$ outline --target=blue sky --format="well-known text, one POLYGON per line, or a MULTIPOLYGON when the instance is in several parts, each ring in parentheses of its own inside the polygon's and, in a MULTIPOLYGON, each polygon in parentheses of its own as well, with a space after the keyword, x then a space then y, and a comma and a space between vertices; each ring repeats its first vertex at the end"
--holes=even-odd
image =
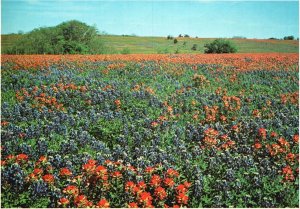
POLYGON ((37 27, 54 26, 64 21, 75 19, 97 27, 99 31, 104 31, 110 34, 122 35, 123 34, 133 34, 141 36, 162 36, 184 34, 201 37, 224 37, 243 36, 249 38, 268 38, 272 37, 281 38, 288 35, 293 35, 299 38, 299 12, 298 1, 213 1, 209 0, 203 1, 160 1, 156 0, 150 1, 129 1, 125 0, 121 1, 107 0, 98 1, 94 0, 2 0, 2 7, 1 34, 16 33, 21 30, 27 32, 37 27))

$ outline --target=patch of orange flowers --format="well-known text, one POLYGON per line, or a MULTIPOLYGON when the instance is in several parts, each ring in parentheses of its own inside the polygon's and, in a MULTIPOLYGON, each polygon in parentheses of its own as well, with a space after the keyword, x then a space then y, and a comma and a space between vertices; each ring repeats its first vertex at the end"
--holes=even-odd
MULTIPOLYGON (((2 55, 1 63, 2 67, 6 64, 11 64, 15 70, 22 69, 47 69, 53 64, 63 64, 68 65, 76 63, 80 66, 84 63, 88 62, 107 61, 131 61, 135 62, 148 61, 154 61, 160 63, 175 63, 198 64, 218 64, 226 67, 228 66, 233 67, 240 71, 259 69, 274 70, 289 69, 292 67, 298 70, 299 55, 296 53, 246 53, 244 54, 178 54, 174 55, 158 54, 137 54, 121 55, 117 54, 107 55, 2 55)), ((122 68, 125 65, 120 64, 116 65, 112 65, 108 66, 108 69, 122 68)))

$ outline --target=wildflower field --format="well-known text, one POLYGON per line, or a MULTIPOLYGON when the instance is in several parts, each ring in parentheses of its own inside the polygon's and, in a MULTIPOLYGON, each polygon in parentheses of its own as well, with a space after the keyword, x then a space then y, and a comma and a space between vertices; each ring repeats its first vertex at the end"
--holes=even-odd
POLYGON ((1 66, 1 207, 197 207, 299 207, 299 100, 298 54, 270 54, 198 55, 185 54, 177 55, 54 55, 2 55, 1 66))

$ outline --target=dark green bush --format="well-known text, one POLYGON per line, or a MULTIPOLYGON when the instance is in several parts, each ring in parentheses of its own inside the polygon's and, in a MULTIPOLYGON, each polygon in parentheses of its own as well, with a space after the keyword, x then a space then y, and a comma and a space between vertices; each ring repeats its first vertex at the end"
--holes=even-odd
POLYGON ((9 49, 6 53, 11 54, 89 54, 102 53, 103 51, 103 43, 98 43, 101 41, 97 37, 97 30, 94 26, 90 26, 84 23, 75 20, 71 20, 73 21, 64 22, 54 27, 47 27, 35 29, 28 33, 23 35, 19 41, 17 41, 15 45, 9 49), (101 45, 102 47, 93 47, 96 45, 101 45))
POLYGON ((228 40, 222 39, 217 39, 212 42, 204 45, 205 49, 204 53, 233 53, 237 52, 237 50, 235 46, 228 40))
POLYGON ((294 40, 294 36, 286 36, 285 35, 284 40, 294 40))
POLYGON ((173 36, 169 35, 167 37, 168 40, 172 40, 173 38, 173 36))
POLYGON ((174 44, 175 44, 179 41, 177 39, 174 39, 174 44))
POLYGON ((190 49, 196 51, 197 49, 197 44, 193 44, 192 48, 190 49))

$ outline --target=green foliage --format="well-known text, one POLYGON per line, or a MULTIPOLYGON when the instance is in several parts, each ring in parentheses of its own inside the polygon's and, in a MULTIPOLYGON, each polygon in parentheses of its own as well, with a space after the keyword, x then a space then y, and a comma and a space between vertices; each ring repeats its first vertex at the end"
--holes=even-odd
POLYGON ((174 39, 174 44, 175 44, 179 41, 177 39, 174 39))
POLYGON ((123 50, 122 48, 121 54, 130 54, 130 52, 129 48, 124 48, 123 50))
POLYGON ((205 49, 204 53, 233 53, 237 52, 237 50, 235 46, 228 40, 221 39, 217 39, 212 42, 204 45, 205 49))
POLYGON ((105 48, 103 44, 97 37, 97 31, 94 26, 90 26, 84 23, 75 20, 71 20, 73 21, 64 22, 54 27, 47 27, 35 29, 27 34, 23 35, 13 46, 6 51, 6 53, 11 54, 92 54, 105 53, 105 48))
MULTIPOLYGON (((167 41, 165 37, 137 37, 109 35, 97 35, 90 43, 88 46, 91 54, 115 54, 119 53, 124 48, 129 48, 131 54, 153 54, 158 52, 158 49, 168 48, 170 52, 174 52, 178 46, 175 45, 173 41, 167 41)), ((232 43, 237 47, 239 53, 267 53, 271 52, 282 53, 298 53, 299 47, 296 40, 292 41, 278 40, 271 40, 273 41, 264 40, 263 44, 255 39, 231 39, 232 43)), ((190 38, 186 38, 178 39, 177 39, 182 47, 180 47, 180 54, 193 53, 191 54, 200 53, 204 53, 204 45, 216 39, 190 38), (197 44, 198 46, 196 51, 191 50, 192 44, 197 44)), ((9 54, 16 54, 16 50, 11 50, 14 45, 20 47, 15 43, 26 35, 11 35, 1 35, 1 46, 3 54, 7 54, 8 48, 11 53, 9 54)))
POLYGON ((294 40, 294 36, 286 36, 285 35, 284 40, 294 40))
POLYGON ((169 49, 167 48, 161 48, 157 50, 157 53, 160 54, 166 54, 170 53, 169 49))
POLYGON ((190 49, 196 51, 197 49, 197 44, 193 44, 192 48, 190 49))
POLYGON ((172 40, 173 38, 173 36, 169 35, 167 37, 168 40, 172 40))

